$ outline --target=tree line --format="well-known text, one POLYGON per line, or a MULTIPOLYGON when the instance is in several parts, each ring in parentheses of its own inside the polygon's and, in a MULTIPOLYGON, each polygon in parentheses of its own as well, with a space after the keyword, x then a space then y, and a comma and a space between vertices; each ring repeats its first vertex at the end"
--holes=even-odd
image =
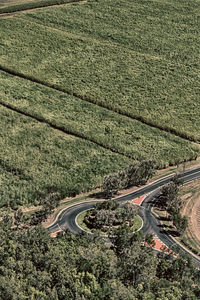
POLYGON ((104 176, 103 181, 102 187, 104 194, 106 198, 110 198, 114 195, 121 189, 127 188, 133 186, 137 186, 145 184, 147 181, 149 179, 154 175, 156 167, 156 163, 157 162, 149 160, 145 160, 147 161, 135 162, 126 167, 125 169, 109 175, 104 176))
POLYGON ((156 206, 157 206, 162 209, 163 209, 167 211, 169 215, 169 219, 173 222, 173 224, 177 229, 178 232, 182 235, 185 231, 188 225, 188 221, 186 216, 182 217, 180 212, 183 204, 181 199, 179 196, 179 187, 182 183, 183 185, 183 180, 179 175, 175 175, 170 182, 170 183, 162 187, 161 192, 158 196, 156 200, 156 206))

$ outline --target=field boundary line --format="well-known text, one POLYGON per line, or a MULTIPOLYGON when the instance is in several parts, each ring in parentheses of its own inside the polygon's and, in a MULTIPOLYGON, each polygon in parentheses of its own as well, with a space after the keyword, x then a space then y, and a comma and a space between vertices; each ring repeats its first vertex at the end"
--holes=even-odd
POLYGON ((119 155, 121 155, 131 159, 135 159, 132 156, 114 149, 99 142, 94 139, 88 137, 80 134, 77 132, 73 132, 73 131, 68 129, 63 126, 54 124, 43 117, 41 117, 37 115, 33 115, 9 104, 7 104, 3 102, 0 99, 0 105, 6 108, 24 116, 31 118, 41 123, 47 124, 47 125, 56 130, 60 131, 65 134, 73 136, 92 143, 103 148, 119 155))
MULTIPOLYGON (((10 11, 0 12, 0 16, 3 16, 16 14, 26 11, 24 12, 35 10, 51 7, 56 6, 64 6, 83 2, 83 3, 88 1, 86 0, 73 0, 69 2, 65 2, 58 4, 60 3, 52 3, 50 4, 46 3, 46 4, 44 3, 38 6, 34 7, 26 7, 19 9, 17 9, 17 8, 10 11)), ((14 5, 13 6, 14 8, 14 5)), ((9 7, 8 8, 9 10, 9 7)))
POLYGON ((75 97, 83 101, 88 102, 97 106, 108 110, 116 113, 120 115, 139 122, 144 124, 152 128, 155 128, 160 130, 166 133, 171 134, 178 137, 188 141, 196 143, 198 146, 200 143, 200 141, 199 141, 192 137, 180 132, 173 128, 163 127, 157 124, 150 122, 146 120, 141 116, 137 116, 122 110, 118 107, 114 108, 109 105, 98 102, 90 98, 83 96, 82 96, 75 92, 60 87, 53 84, 48 83, 34 77, 35 76, 26 75, 18 71, 13 70, 1 65, 0 66, 0 71, 4 72, 13 76, 28 80, 32 82, 52 89, 75 97))

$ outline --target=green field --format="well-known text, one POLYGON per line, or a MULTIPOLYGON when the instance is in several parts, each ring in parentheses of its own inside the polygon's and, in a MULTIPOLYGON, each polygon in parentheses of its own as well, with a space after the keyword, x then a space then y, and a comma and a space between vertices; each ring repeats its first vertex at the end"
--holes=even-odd
POLYGON ((1 54, 0 64, 46 83, 57 87, 93 102, 142 120, 168 130, 172 130, 185 137, 200 141, 199 129, 200 125, 199 84, 199 44, 200 40, 197 21, 199 1, 192 1, 194 5, 190 5, 191 1, 141 1, 125 1, 102 0, 89 2, 83 5, 74 5, 66 7, 48 8, 40 11, 23 14, 11 19, 1 20, 1 54))
POLYGON ((1 188, 0 192, 1 206, 6 205, 10 203, 11 207, 19 205, 39 204, 44 197, 50 193, 55 192, 59 192, 61 197, 73 195, 80 192, 96 186, 100 184, 103 174, 121 169, 128 164, 129 160, 122 156, 115 154, 96 145, 72 136, 67 135, 49 127, 49 126, 20 115, 5 108, 0 108, 1 121, 0 142, 0 178, 1 188))
POLYGON ((197 19, 200 6, 200 1, 158 0, 104 0, 92 1, 86 3, 47 8, 15 15, 10 18, 0 16, 0 99, 1 151, 0 155, 1 171, 1 206, 6 205, 10 202, 10 206, 37 204, 52 191, 56 190, 62 197, 74 194, 101 184, 101 180, 104 175, 122 168, 133 160, 153 159, 158 162, 159 168, 196 158, 199 154, 199 146, 193 142, 200 142, 199 63, 199 39, 197 19))
POLYGON ((118 153, 129 156, 136 160, 151 159, 158 161, 160 167, 170 164, 174 164, 187 159, 198 156, 198 151, 194 145, 189 142, 175 136, 151 127, 111 111, 84 101, 72 96, 67 95, 35 83, 0 72, 0 79, 2 87, 0 93, 0 103, 8 104, 12 107, 36 117, 58 127, 67 132, 97 143, 103 147, 108 148, 118 153))
POLYGON ((78 2, 82 0, 0 0, 0 15, 2 14, 15 12, 32 9, 37 8, 41 8, 49 6, 64 4, 68 3, 69 2, 78 2))

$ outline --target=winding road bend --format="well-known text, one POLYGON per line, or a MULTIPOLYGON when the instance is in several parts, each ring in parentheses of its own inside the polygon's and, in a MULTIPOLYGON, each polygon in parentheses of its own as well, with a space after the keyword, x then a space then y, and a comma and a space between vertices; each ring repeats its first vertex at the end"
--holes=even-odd
MULTIPOLYGON (((143 220, 143 226, 141 230, 145 233, 144 234, 150 233, 155 236, 168 247, 175 246, 185 252, 187 252, 187 250, 181 246, 176 243, 175 240, 165 233, 161 226, 160 222, 152 212, 152 203, 155 197, 160 191, 161 187, 170 181, 174 174, 165 177, 143 187, 135 191, 125 195, 117 198, 116 201, 121 202, 126 201, 130 201, 134 199, 143 195, 146 195, 146 197, 143 201, 140 206, 139 213, 143 220)), ((76 220, 77 215, 83 211, 90 209, 94 206, 95 201, 87 202, 76 204, 65 209, 60 213, 54 223, 47 228, 53 233, 60 231, 64 231, 68 228, 73 234, 79 233, 83 230, 77 225, 76 220)), ((184 183, 187 183, 196 179, 200 177, 200 167, 191 169, 181 173, 182 178, 184 179, 184 183)), ((200 259, 190 253, 196 263, 200 268, 200 259)))

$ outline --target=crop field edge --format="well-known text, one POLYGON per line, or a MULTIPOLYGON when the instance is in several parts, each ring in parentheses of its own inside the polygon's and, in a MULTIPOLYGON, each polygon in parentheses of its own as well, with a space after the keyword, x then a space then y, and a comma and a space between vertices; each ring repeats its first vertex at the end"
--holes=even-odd
MULTIPOLYGON (((126 149, 126 143, 121 147, 116 146, 120 143, 120 137, 117 133, 117 139, 114 144, 110 141, 106 139, 98 138, 98 134, 90 134, 90 131, 86 130, 80 130, 79 126, 77 127, 73 125, 71 126, 69 122, 65 123, 59 121, 58 116, 55 115, 54 118, 48 117, 48 115, 43 115, 40 109, 31 109, 23 105, 18 107, 18 105, 14 104, 16 102, 8 101, 4 101, 0 100, 0 104, 5 107, 21 114, 32 118, 40 122, 45 123, 55 129, 62 131, 63 133, 72 135, 90 142, 92 142, 101 147, 112 152, 134 160, 148 159, 145 154, 146 150, 141 158, 140 154, 138 157, 137 151, 134 147, 133 141, 126 149)), ((177 142, 181 143, 182 146, 186 146, 186 149, 190 149, 193 151, 186 152, 181 154, 181 158, 174 157, 171 161, 170 156, 166 161, 160 160, 160 156, 157 157, 158 161, 157 168, 160 169, 164 168, 169 165, 175 165, 181 162, 195 160, 199 155, 199 148, 197 144, 190 142, 179 137, 177 137, 167 132, 161 131, 155 128, 151 128, 151 127, 136 120, 127 117, 112 111, 113 110, 107 110, 106 120, 109 120, 109 114, 111 114, 111 120, 116 113, 116 120, 121 123, 121 117, 123 120, 123 122, 128 122, 129 125, 134 124, 137 129, 136 131, 145 126, 147 131, 149 130, 150 135, 154 140, 158 135, 161 139, 166 138, 169 143, 169 147, 175 147, 177 142)), ((144 137, 143 144, 137 145, 143 148, 143 147, 147 141, 147 146, 150 141, 144 137)), ((91 110, 93 105, 95 105, 92 103, 87 104, 92 107, 87 107, 87 109, 91 110)), ((97 114, 102 113, 101 110, 105 108, 99 107, 99 111, 97 111, 97 114)), ((18 81, 23 80, 28 82, 29 81, 23 78, 19 78, 18 81)), ((130 141, 134 139, 134 135, 130 135, 130 141)), ((127 132, 123 130, 122 126, 122 134, 126 134, 127 132)), ((79 105, 82 101, 78 98, 74 101, 80 101, 79 105)), ((43 88, 48 90, 50 88, 45 86, 43 88)), ((60 91, 55 91, 59 96, 60 91)), ((13 76, 9 74, 11 81, 13 76)), ((35 83, 38 87, 41 84, 35 83)), ((101 129, 105 130, 104 125, 101 129)), ((105 132, 104 137, 108 136, 105 132)), ((18 98, 22 97, 23 99, 23 94, 18 98)), ((31 82, 28 84, 32 84, 32 80, 31 82)), ((79 122, 82 122, 81 118, 79 122)), ((121 140, 125 142, 122 135, 123 140, 121 140)), ((151 145, 149 149, 151 151, 151 145)), ((161 146, 161 152, 163 149, 161 146)), ((97 121, 99 118, 97 116, 97 121)), ((111 131, 111 136, 113 137, 111 131)), ((175 149, 177 148, 170 148, 175 149)))
POLYGON ((21 4, 5 7, 0 8, 0 16, 3 15, 11 14, 16 12, 20 12, 37 9, 42 8, 50 7, 54 6, 75 4, 78 3, 85 2, 88 0, 47 0, 46 2, 42 1, 38 1, 34 2, 21 4))
POLYGON ((14 76, 25 79, 44 86, 75 97, 103 108, 121 115, 138 121, 153 128, 154 128, 158 129, 167 133, 169 133, 186 140, 192 142, 199 144, 200 144, 200 141, 187 135, 187 134, 179 132, 175 129, 173 128, 158 126, 160 125, 150 122, 146 121, 142 116, 133 115, 130 113, 121 110, 117 108, 114 108, 109 105, 107 105, 84 96, 82 96, 75 92, 60 87, 54 84, 51 84, 29 75, 25 75, 22 73, 18 71, 10 69, 4 66, 0 65, 0 71, 1 71, 14 76))
POLYGON ((0 105, 8 109, 27 117, 29 117, 39 122, 47 124, 47 125, 56 130, 58 130, 64 133, 84 140, 95 144, 98 146, 99 146, 114 153, 124 156, 131 159, 135 159, 132 156, 118 151, 110 147, 96 141, 84 135, 82 135, 77 132, 76 133, 69 130, 61 126, 51 123, 44 118, 41 117, 36 115, 32 115, 29 113, 21 110, 16 107, 12 106, 8 104, 4 103, 0 100, 0 105))

